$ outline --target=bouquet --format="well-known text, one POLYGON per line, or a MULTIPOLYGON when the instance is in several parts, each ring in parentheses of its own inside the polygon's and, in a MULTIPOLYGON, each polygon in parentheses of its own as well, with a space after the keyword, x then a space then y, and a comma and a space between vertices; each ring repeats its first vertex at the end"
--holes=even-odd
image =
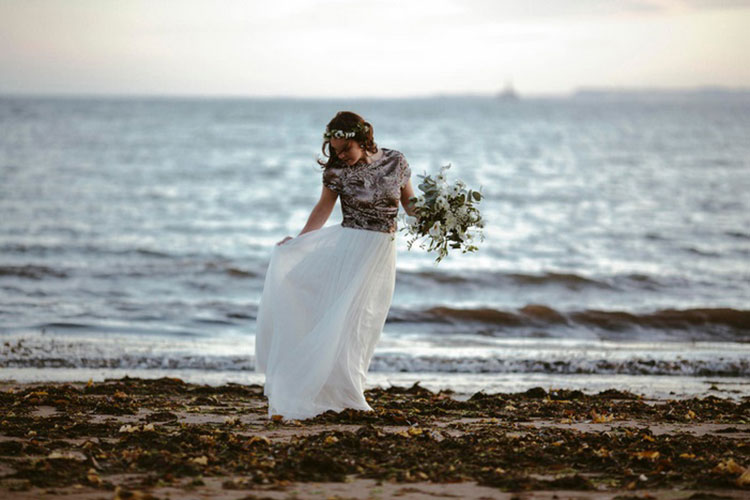
MULTIPOLYGON (((445 172, 451 165, 449 164, 440 168, 440 172, 434 179, 429 175, 417 175, 424 180, 418 185, 423 194, 409 199, 416 208, 416 216, 402 216, 403 225, 400 230, 406 230, 413 238, 406 243, 409 250, 418 238, 429 237, 428 251, 438 250, 436 265, 448 254, 448 247, 455 249, 462 249, 462 253, 472 252, 478 250, 473 239, 478 236, 484 241, 484 235, 481 229, 485 226, 480 212, 475 205, 482 200, 481 192, 468 189, 460 179, 450 186, 447 182, 445 172)), ((425 243, 420 243, 420 248, 425 249, 425 243)))

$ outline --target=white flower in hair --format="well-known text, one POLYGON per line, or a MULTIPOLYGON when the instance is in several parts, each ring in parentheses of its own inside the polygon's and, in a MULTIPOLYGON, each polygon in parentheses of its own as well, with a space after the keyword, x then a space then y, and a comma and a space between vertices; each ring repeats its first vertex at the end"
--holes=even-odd
POLYGON ((342 138, 346 139, 355 137, 360 130, 363 134, 367 132, 370 128, 365 124, 358 123, 354 126, 354 130, 347 131, 339 129, 330 129, 326 126, 326 130, 323 134, 323 139, 338 138, 342 138))

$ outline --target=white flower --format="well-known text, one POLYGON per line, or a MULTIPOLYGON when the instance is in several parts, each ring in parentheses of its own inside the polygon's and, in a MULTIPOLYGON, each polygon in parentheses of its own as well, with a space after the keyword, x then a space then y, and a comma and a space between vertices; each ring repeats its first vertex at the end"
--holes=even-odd
POLYGON ((446 231, 449 231, 456 228, 458 221, 451 211, 446 214, 446 231))
POLYGON ((430 236, 437 237, 441 236, 441 226, 440 221, 436 221, 430 229, 429 232, 430 236))
POLYGON ((446 176, 445 171, 450 168, 450 164, 449 164, 440 168, 440 172, 437 176, 437 180, 442 183, 445 183, 446 179, 446 176))
POLYGON ((350 138, 355 136, 357 132, 351 131, 348 132, 343 130, 337 129, 329 130, 327 128, 323 135, 324 139, 331 137, 338 138, 350 138))
POLYGON ((435 206, 438 208, 444 209, 448 209, 449 207, 449 201, 447 196, 442 192, 440 192, 436 198, 435 201, 435 206))

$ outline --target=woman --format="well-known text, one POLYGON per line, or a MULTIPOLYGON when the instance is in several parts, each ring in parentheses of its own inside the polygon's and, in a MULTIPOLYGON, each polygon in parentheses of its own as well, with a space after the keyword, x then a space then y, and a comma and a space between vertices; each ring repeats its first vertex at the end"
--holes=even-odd
POLYGON ((268 398, 268 417, 279 415, 286 419, 306 419, 329 410, 339 411, 348 408, 372 411, 363 394, 367 371, 391 304, 395 282, 395 248, 396 218, 400 201, 408 215, 415 213, 408 200, 414 196, 410 180, 410 168, 403 154, 396 150, 376 147, 372 126, 356 113, 342 111, 327 124, 322 150, 328 161, 322 163, 322 194, 297 238, 286 237, 274 246, 267 270, 257 318, 256 343, 256 371, 266 374, 264 393, 268 398), (343 217, 342 224, 323 227, 340 195, 343 217))

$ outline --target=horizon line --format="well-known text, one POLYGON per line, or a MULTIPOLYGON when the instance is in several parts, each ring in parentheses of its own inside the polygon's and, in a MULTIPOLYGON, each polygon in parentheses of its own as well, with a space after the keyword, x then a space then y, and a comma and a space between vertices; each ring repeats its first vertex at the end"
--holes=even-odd
MULTIPOLYGON (((130 99, 134 98, 155 99, 244 99, 267 100, 377 100, 425 99, 448 98, 500 98, 503 94, 503 90, 491 92, 442 92, 426 94, 408 94, 391 96, 375 95, 332 96, 318 95, 251 94, 187 93, 144 93, 96 92, 89 93, 75 92, 21 92, 0 90, 0 98, 12 97, 43 98, 119 98, 130 99)), ((750 86, 732 86, 708 84, 682 87, 670 86, 659 87, 655 86, 646 87, 610 86, 581 86, 569 91, 561 92, 547 92, 521 93, 516 90, 513 92, 521 99, 562 99, 575 97, 580 94, 600 93, 613 94, 682 94, 697 93, 750 94, 750 86)))

